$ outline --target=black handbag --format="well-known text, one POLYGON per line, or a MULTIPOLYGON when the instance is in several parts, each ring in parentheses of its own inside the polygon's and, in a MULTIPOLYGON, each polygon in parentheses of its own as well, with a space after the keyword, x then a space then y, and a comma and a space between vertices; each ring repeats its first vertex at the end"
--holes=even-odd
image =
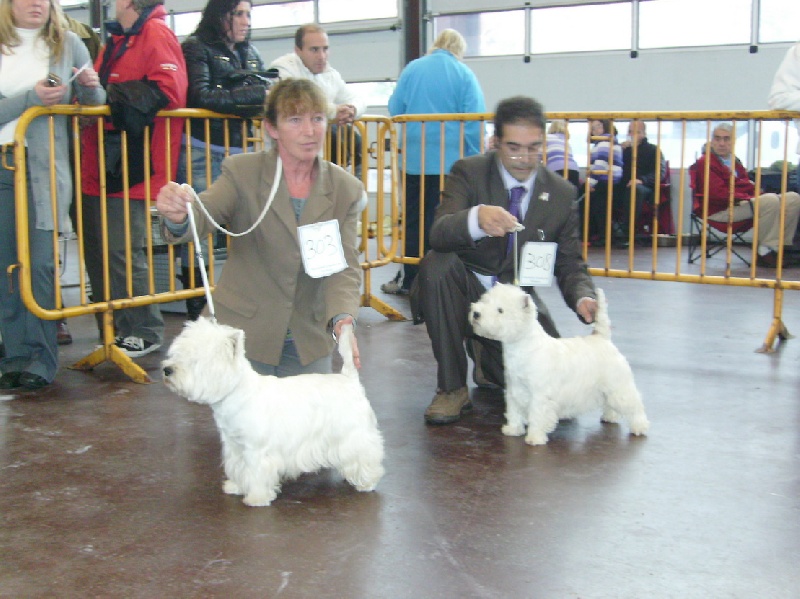
MULTIPOLYGON (((122 131, 108 130, 105 133, 105 151, 106 191, 111 194, 121 192, 124 188, 124 169, 122 147, 122 131)), ((127 133, 127 142, 128 189, 144 181, 145 177, 144 144, 144 136, 131 133, 127 133)))

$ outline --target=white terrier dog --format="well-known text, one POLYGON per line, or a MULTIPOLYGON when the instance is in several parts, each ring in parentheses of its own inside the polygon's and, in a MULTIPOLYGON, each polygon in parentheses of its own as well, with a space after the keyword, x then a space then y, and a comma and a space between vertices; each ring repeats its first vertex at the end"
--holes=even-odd
POLYGON ((506 385, 506 423, 502 428, 503 435, 522 436, 528 426, 525 442, 531 445, 545 444, 561 418, 571 418, 591 410, 601 408, 603 422, 618 422, 622 416, 628 423, 632 434, 641 435, 647 432, 649 424, 629 363, 610 340, 610 325, 604 293, 598 288, 598 307, 592 336, 561 339, 549 336, 537 321, 537 309, 532 298, 520 288, 510 285, 496 285, 471 306, 470 321, 476 334, 502 342, 506 385))
POLYGON ((311 374, 282 378, 257 374, 245 356, 244 331, 201 318, 195 322, 188 322, 180 335, 174 340, 162 365, 165 385, 190 401, 211 405, 221 438, 225 474, 224 493, 244 496, 244 504, 251 506, 267 506, 279 494, 281 479, 292 478, 327 467, 336 468, 358 491, 372 491, 383 476, 383 439, 377 427, 376 418, 359 379, 352 357, 353 326, 344 326, 339 339, 339 350, 344 362, 341 374, 311 374))

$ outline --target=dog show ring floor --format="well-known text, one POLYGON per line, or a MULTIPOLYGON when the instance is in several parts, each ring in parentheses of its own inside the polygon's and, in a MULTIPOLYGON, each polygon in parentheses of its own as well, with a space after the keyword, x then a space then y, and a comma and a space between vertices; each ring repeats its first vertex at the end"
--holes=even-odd
MULTIPOLYGON (((97 329, 92 316, 69 319, 74 344, 60 348, 62 368, 53 384, 38 392, 3 392, 0 403, 0 597, 167 597, 399 599, 458 598, 649 598, 797 598, 800 591, 800 339, 785 341, 771 354, 755 353, 769 327, 773 296, 770 290, 597 278, 607 297, 614 342, 630 362, 652 426, 645 437, 631 437, 625 425, 601 424, 599 412, 560 422, 547 445, 534 447, 500 433, 504 411, 502 392, 469 387, 474 410, 452 426, 426 427, 422 416, 435 391, 435 365, 424 325, 389 321, 372 309, 361 309, 357 334, 363 364, 360 375, 385 440, 385 475, 374 492, 359 493, 336 473, 324 471, 286 482, 270 507, 247 508, 239 497, 223 494, 219 436, 209 407, 191 403, 170 392, 161 381, 160 363, 183 322, 183 315, 168 312, 165 348, 136 361, 155 382, 137 385, 110 363, 87 373, 67 369, 97 344, 97 329)), ((563 336, 590 334, 552 288, 541 291, 563 336)), ((408 316, 408 298, 382 295, 378 286, 396 274, 392 265, 374 272, 373 291, 408 316)), ((800 296, 787 291, 783 318, 790 332, 800 333, 800 296)))

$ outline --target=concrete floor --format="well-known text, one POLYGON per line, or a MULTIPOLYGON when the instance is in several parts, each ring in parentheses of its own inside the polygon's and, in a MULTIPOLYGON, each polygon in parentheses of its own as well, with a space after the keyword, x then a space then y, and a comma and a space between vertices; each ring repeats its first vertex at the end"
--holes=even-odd
MULTIPOLYGON (((616 342, 632 364, 652 425, 648 438, 631 438, 624 426, 600 424, 598 413, 561 423, 547 446, 534 448, 499 433, 503 418, 502 394, 472 389, 475 410, 456 425, 425 427, 422 416, 435 388, 435 369, 424 326, 388 321, 372 309, 361 309, 358 337, 363 359, 362 379, 386 440, 386 475, 374 493, 358 493, 338 476, 327 471, 287 483, 271 507, 249 508, 221 491, 220 445, 210 409, 173 396, 162 384, 136 385, 110 364, 85 374, 64 368, 53 385, 40 392, 7 393, 0 400, 0 597, 485 598, 797 598, 800 588, 800 339, 789 340, 772 355, 754 353, 768 331, 773 294, 768 290, 598 278, 608 297, 616 342)), ((93 318, 81 317, 69 321, 76 342, 61 352, 65 367, 89 353, 97 339, 93 318)), ((587 334, 553 289, 543 292, 563 335, 587 334)), ((785 321, 791 332, 800 333, 800 297, 791 292, 786 295, 785 321)), ((160 352, 138 360, 154 379, 159 379, 160 352)), ((170 338, 181 328, 182 316, 167 314, 170 338)), ((390 266, 375 276, 375 287, 395 273, 390 266)), ((405 297, 385 299, 408 314, 405 297)))

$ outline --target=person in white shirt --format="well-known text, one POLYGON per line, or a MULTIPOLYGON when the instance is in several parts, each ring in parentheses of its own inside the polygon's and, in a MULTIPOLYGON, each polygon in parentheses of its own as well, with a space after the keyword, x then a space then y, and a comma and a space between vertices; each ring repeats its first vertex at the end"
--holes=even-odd
MULTIPOLYGON (((293 53, 286 54, 274 60, 269 67, 278 69, 280 79, 293 78, 308 79, 317 84, 323 91, 327 100, 327 119, 335 125, 333 135, 338 135, 338 128, 347 126, 364 113, 366 106, 347 85, 339 72, 328 64, 329 46, 328 36, 323 28, 315 24, 307 24, 298 28, 295 34, 295 45, 293 53)), ((360 136, 356 135, 355 146, 356 150, 354 159, 356 168, 360 163, 360 136)), ((334 148, 338 147, 338 142, 334 141, 334 148)), ((349 131, 346 137, 345 142, 349 140, 349 131)))
MULTIPOLYGON (((773 83, 768 100, 770 107, 775 110, 783 110, 800 111, 800 42, 789 49, 775 75, 773 83)), ((797 179, 797 191, 800 192, 800 164, 798 164, 797 179)), ((795 119, 795 125, 800 133, 800 119, 795 119)), ((800 141, 797 148, 797 153, 800 154, 800 141)))

